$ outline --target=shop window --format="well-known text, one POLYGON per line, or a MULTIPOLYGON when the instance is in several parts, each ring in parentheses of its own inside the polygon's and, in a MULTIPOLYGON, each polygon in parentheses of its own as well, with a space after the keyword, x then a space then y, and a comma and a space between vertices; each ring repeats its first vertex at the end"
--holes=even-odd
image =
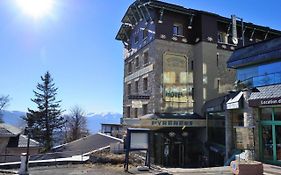
POLYGON ((261 112, 260 119, 263 120, 272 120, 272 108, 263 108, 262 110, 261 108, 261 112))
POLYGON ((143 59, 144 65, 148 64, 149 60, 148 50, 147 52, 146 50, 143 54, 143 59))
POLYGON ((183 36, 183 25, 181 24, 175 23, 173 26, 173 35, 182 36, 183 36))
POLYGON ((145 103, 142 107, 143 111, 143 115, 146 115, 148 112, 148 105, 146 104, 145 103))
POLYGON ((276 120, 281 121, 281 108, 274 108, 274 120, 276 121, 278 121, 276 120))
POLYGON ((143 89, 144 91, 148 90, 148 78, 146 77, 147 78, 143 78, 143 89))

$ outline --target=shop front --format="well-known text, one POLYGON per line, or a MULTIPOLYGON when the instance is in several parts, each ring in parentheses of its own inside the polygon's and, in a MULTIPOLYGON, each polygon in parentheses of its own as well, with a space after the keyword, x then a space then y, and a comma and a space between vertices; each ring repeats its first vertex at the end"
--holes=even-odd
POLYGON ((253 93, 249 100, 249 105, 254 108, 258 110, 259 132, 258 145, 259 143, 259 154, 260 160, 267 163, 281 165, 281 96, 280 91, 281 85, 274 85, 276 86, 271 86, 258 88, 260 92, 253 93), (272 94, 266 98, 266 94, 272 94))

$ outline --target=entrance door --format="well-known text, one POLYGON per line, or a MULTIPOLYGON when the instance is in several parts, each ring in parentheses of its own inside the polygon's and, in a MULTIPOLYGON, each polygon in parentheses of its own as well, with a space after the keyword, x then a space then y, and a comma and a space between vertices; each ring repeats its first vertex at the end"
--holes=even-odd
POLYGON ((274 147, 273 143, 272 130, 272 126, 270 125, 263 125, 262 128, 262 143, 263 159, 266 160, 272 161, 273 159, 273 145, 274 147))

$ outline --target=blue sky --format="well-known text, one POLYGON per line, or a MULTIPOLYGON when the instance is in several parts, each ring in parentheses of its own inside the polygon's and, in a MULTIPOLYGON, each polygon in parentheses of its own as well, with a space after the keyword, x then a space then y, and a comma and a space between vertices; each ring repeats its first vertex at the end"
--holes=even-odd
MULTIPOLYGON (((26 111, 27 108, 35 108, 34 104, 29 99, 34 97, 33 91, 40 80, 40 76, 44 74, 47 70, 52 74, 54 81, 59 89, 57 98, 62 100, 62 107, 67 110, 72 106, 77 105, 81 106, 86 112, 118 112, 122 113, 123 79, 123 48, 122 43, 115 40, 116 34, 121 24, 121 20, 128 7, 133 1, 131 0, 55 0, 55 4, 50 15, 35 20, 21 11, 16 4, 16 0, 0 0, 0 94, 10 95, 11 101, 8 110, 15 110, 26 111)), ((281 30, 281 12, 280 14, 281 1, 277 0, 258 1, 248 0, 223 1, 219 0, 169 0, 165 2, 175 3, 190 8, 212 12, 228 17, 232 14, 242 17, 246 21, 262 25, 281 30)))

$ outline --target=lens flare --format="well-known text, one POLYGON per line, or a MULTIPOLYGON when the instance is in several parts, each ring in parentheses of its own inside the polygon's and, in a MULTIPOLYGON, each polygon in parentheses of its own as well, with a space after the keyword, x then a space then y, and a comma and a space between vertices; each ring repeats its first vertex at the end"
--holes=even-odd
POLYGON ((33 17, 34 18, 40 18, 42 17, 50 14, 54 4, 54 0, 17 0, 17 3, 20 8, 24 13, 33 17))

